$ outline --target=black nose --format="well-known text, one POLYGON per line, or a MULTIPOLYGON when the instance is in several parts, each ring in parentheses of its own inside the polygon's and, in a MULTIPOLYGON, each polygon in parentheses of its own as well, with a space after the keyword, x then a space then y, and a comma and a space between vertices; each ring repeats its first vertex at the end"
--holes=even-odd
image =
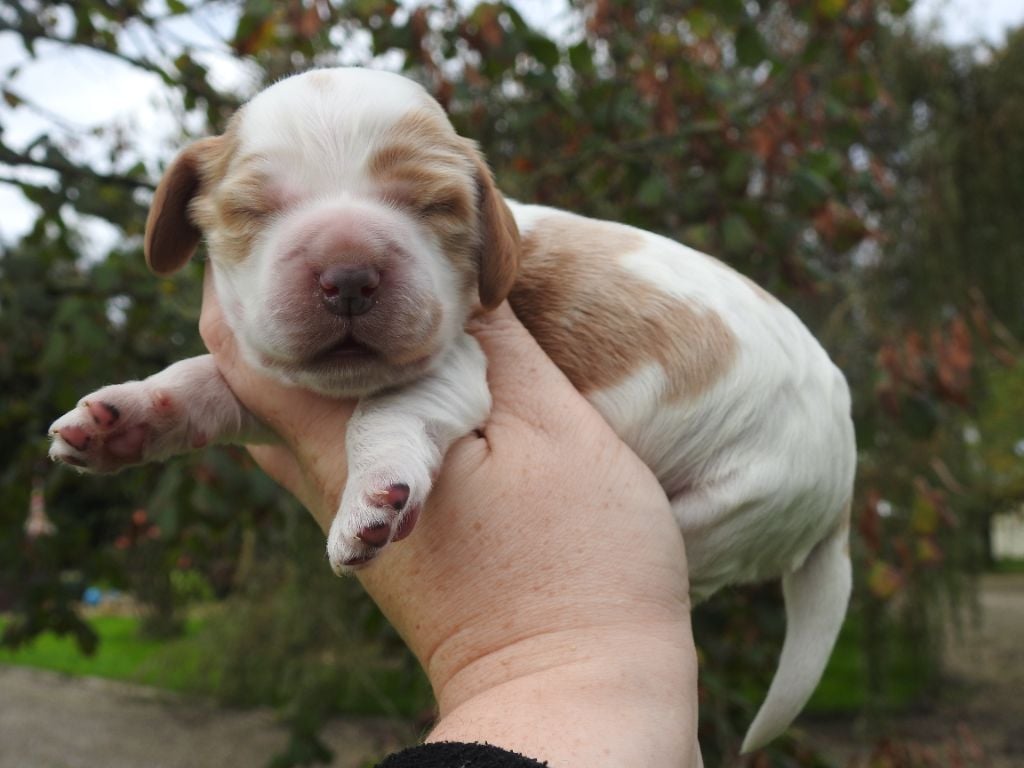
POLYGON ((374 267, 353 267, 336 265, 324 270, 319 276, 318 280, 323 302, 331 312, 340 315, 355 316, 367 312, 374 304, 374 297, 380 284, 380 273, 374 267))

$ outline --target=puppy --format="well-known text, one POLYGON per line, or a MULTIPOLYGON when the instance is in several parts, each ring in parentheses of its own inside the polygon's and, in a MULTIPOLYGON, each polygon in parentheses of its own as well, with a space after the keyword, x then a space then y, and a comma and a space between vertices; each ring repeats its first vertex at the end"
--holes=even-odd
MULTIPOLYGON (((418 85, 395 74, 359 69, 329 69, 293 76, 266 89, 237 113, 224 134, 189 145, 170 166, 158 187, 147 224, 144 249, 151 269, 164 276, 182 267, 205 235, 222 309, 247 361, 281 380, 332 396, 361 398, 347 430, 349 478, 326 544, 331 565, 339 573, 368 564, 386 545, 411 534, 451 442, 486 422, 490 405, 483 353, 463 327, 470 316, 507 300, 546 352, 658 477, 673 505, 687 548, 692 595, 699 602, 724 585, 782 577, 788 625, 780 663, 765 702, 745 738, 744 751, 761 746, 788 727, 820 679, 844 616, 851 585, 847 530, 856 456, 848 388, 843 376, 795 315, 759 287, 712 258, 652 233, 503 199, 475 145, 455 133, 439 105, 418 85)), ((208 355, 182 361, 147 379, 103 388, 51 425, 51 457, 89 472, 110 472, 214 444, 263 440, 262 427, 233 396, 208 355)))

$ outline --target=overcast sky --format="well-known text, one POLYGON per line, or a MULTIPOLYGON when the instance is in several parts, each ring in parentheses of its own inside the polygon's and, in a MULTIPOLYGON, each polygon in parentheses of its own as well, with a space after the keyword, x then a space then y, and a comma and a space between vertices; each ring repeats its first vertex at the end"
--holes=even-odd
MULTIPOLYGON (((152 162, 169 155, 177 130, 166 109, 166 91, 156 77, 105 56, 82 50, 39 45, 40 57, 30 62, 14 33, 0 33, 0 76, 14 91, 30 97, 37 105, 58 116, 73 129, 107 124, 115 119, 131 127, 131 134, 138 138, 141 154, 152 162), (16 76, 7 81, 12 65, 22 64, 16 76)), ((939 37, 957 45, 981 41, 999 43, 1009 27, 1024 24, 1024 0, 917 0, 911 19, 917 26, 932 28, 939 37)), ((202 59, 224 86, 245 83, 245 73, 233 62, 216 34, 226 35, 232 26, 221 5, 205 18, 201 26, 192 25, 170 30, 209 49, 202 59)), ((9 242, 25 230, 35 218, 33 210, 16 189, 0 182, 0 242, 9 242)), ((43 130, 52 130, 53 121, 20 108, 12 114, 10 107, 0 101, 0 114, 5 130, 5 140, 17 147, 24 145, 43 130)), ((550 29, 564 19, 566 3, 562 0, 518 0, 517 5, 535 27, 550 29)), ((111 233, 103 234, 103 227, 94 227, 97 252, 103 252, 111 233)), ((0 175, 9 175, 8 170, 0 166, 0 175)))

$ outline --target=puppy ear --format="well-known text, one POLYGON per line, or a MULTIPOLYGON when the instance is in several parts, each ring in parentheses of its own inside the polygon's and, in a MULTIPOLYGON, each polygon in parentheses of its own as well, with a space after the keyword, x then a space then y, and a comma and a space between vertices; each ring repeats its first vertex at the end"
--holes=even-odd
POLYGON ((219 136, 199 140, 182 151, 165 172, 156 190, 147 220, 144 241, 145 258, 150 269, 158 275, 168 275, 182 268, 192 256, 202 236, 200 229, 194 224, 189 214, 190 203, 199 191, 201 179, 201 163, 213 152, 219 152, 223 139, 219 136))
POLYGON ((487 310, 494 309, 508 296, 516 279, 519 263, 519 231, 512 214, 500 192, 496 187, 490 170, 478 151, 474 149, 472 155, 477 168, 478 203, 481 226, 481 241, 479 255, 479 296, 482 307, 487 310))

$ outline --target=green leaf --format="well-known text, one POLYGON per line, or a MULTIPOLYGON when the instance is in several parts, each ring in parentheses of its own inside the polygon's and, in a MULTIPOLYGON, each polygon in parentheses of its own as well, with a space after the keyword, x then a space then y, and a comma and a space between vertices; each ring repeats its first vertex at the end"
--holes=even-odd
POLYGON ((549 68, 553 68, 558 65, 560 58, 560 53, 556 44, 549 39, 540 35, 531 35, 526 42, 526 49, 540 63, 549 68))
POLYGON ((644 206, 653 207, 663 203, 665 196, 667 190, 665 180, 660 174, 652 173, 643 180, 637 192, 636 198, 636 202, 644 206))
POLYGON ((725 188, 734 193, 743 192, 746 188, 749 181, 753 160, 752 156, 743 152, 735 151, 728 158, 722 177, 725 188))
POLYGON ((817 9, 821 15, 829 19, 836 19, 845 9, 847 4, 847 0, 817 0, 817 9))
POLYGON ((747 12, 745 5, 744 0, 705 0, 702 4, 708 11, 715 14, 726 23, 736 23, 746 18, 747 12))
POLYGON ((738 255, 748 252, 757 243, 757 236, 744 217, 737 214, 730 214, 725 217, 722 225, 723 247, 728 255, 738 255))
POLYGON ((889 5, 889 11, 895 16, 903 16, 907 14, 913 4, 913 0, 890 0, 889 5))
POLYGON ((874 596, 882 600, 888 600, 899 591, 903 584, 902 576, 893 566, 881 561, 876 561, 870 568, 867 580, 868 588, 874 596))
POLYGON ((805 167, 797 170, 793 175, 794 193, 798 204, 804 209, 812 209, 818 207, 834 194, 834 188, 826 177, 814 170, 805 167))
POLYGON ((706 224, 697 224, 689 227, 684 230, 682 240, 685 244, 702 251, 710 250, 712 245, 712 228, 706 224))
POLYGON ((754 24, 744 24, 738 30, 735 37, 735 43, 737 58, 741 65, 749 67, 754 67, 770 58, 761 35, 754 24))
POLYGON ((594 71, 592 52, 588 43, 585 40, 570 47, 568 51, 570 64, 573 70, 581 74, 588 75, 594 71))
POLYGON ((938 527, 939 518, 938 511, 934 503, 925 494, 919 493, 915 496, 911 512, 911 527, 916 533, 924 535, 935 533, 938 527))
POLYGON ((714 29, 715 23, 714 17, 705 11, 698 9, 694 9, 687 14, 685 19, 692 33, 699 38, 703 39, 709 37, 714 29))

